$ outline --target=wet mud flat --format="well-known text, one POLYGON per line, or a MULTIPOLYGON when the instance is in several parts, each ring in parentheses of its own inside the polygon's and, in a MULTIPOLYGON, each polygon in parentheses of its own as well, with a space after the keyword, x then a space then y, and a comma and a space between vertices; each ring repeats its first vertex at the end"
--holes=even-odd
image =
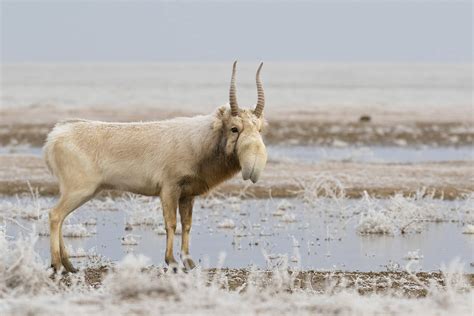
MULTIPOLYGON (((366 145, 389 146, 415 146, 420 145, 443 146, 464 146, 471 145, 474 140, 474 130, 471 123, 455 122, 442 123, 438 122, 407 122, 393 123, 349 122, 328 122, 313 120, 293 120, 273 119, 264 134, 266 144, 308 145, 329 146, 366 145)), ((44 123, 4 123, 0 122, 0 145, 4 146, 12 144, 29 144, 33 146, 42 146, 48 134, 56 122, 44 123)))
MULTIPOLYGON (((470 146, 474 140, 473 119, 465 114, 469 107, 462 107, 466 111, 458 110, 428 111, 423 107, 406 111, 384 110, 367 108, 335 107, 303 110, 299 109, 289 109, 285 111, 268 109, 266 116, 269 125, 264 132, 264 136, 266 144, 290 144, 328 146, 366 145, 389 146, 415 146, 419 145, 442 146, 470 146)), ((33 146, 42 146, 48 133, 57 122, 65 119, 78 118, 96 120, 125 122, 162 120, 182 116, 191 116, 213 112, 200 113, 182 106, 175 109, 167 107, 133 107, 133 110, 108 106, 91 108, 82 106, 74 107, 62 107, 42 105, 24 108, 6 107, 0 110, 0 146, 12 144, 29 144, 33 146)))
MULTIPOLYGON (((203 269, 198 272, 210 283, 218 280, 222 288, 233 291, 244 291, 250 285, 257 288, 264 288, 271 287, 277 282, 281 283, 284 278, 288 285, 284 290, 290 292, 302 289, 310 289, 320 293, 331 291, 354 290, 359 294, 364 295, 389 293, 411 298, 426 297, 430 285, 435 284, 441 287, 446 286, 446 279, 442 272, 438 271, 432 272, 414 272, 398 271, 364 272, 327 271, 316 271, 312 270, 304 271, 267 271, 243 269, 203 269)), ((85 284, 99 289, 107 275, 114 272, 114 266, 88 267, 82 272, 85 284)), ((175 273, 165 268, 149 267, 145 272, 158 276, 175 273)), ((458 276, 466 281, 467 289, 474 288, 474 274, 469 273, 458 276)), ((64 275, 59 279, 68 286, 71 282, 69 275, 64 275)), ((177 273, 196 273, 182 270, 177 273)), ((53 279, 59 277, 52 274, 53 279)))

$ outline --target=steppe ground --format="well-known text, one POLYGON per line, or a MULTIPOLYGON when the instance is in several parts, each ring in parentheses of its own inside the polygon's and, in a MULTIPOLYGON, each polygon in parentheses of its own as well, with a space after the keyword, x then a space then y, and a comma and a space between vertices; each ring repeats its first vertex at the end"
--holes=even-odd
MULTIPOLYGON (((145 314, 156 310, 174 313, 216 313, 224 311, 233 314, 257 313, 264 314, 298 312, 302 314, 322 313, 327 314, 390 314, 409 313, 414 314, 437 313, 471 314, 474 274, 462 274, 459 264, 454 263, 446 270, 414 272, 402 269, 376 272, 303 270, 294 272, 279 268, 267 270, 209 268, 174 275, 165 269, 151 265, 147 259, 140 256, 129 256, 116 265, 104 258, 85 266, 79 274, 55 277, 45 267, 48 258, 39 258, 34 247, 34 236, 23 239, 5 237, 0 241, 2 253, 10 253, 0 263, 0 274, 4 282, 0 287, 1 309, 13 315, 30 311, 34 314, 63 313, 73 310, 80 314, 110 312, 121 314, 145 314), (32 302, 28 299, 32 294, 37 297, 32 302)), ((240 199, 309 198, 359 199, 364 197, 389 199, 398 194, 411 198, 421 194, 433 199, 460 201, 471 198, 474 191, 474 163, 472 159, 460 161, 430 161, 414 163, 396 163, 355 161, 351 160, 310 162, 281 157, 271 158, 258 185, 250 186, 237 177, 222 186, 208 198, 236 196, 240 199), (313 186, 316 178, 320 185, 313 186)), ((290 110, 270 113, 267 118, 270 124, 265 136, 266 144, 273 145, 347 148, 352 146, 437 147, 471 147, 474 139, 473 116, 461 111, 451 111, 426 113, 386 112, 379 108, 370 113, 355 110, 317 111, 290 110)), ((193 115, 195 111, 144 108, 134 111, 119 109, 75 109, 32 107, 27 110, 10 108, 0 109, 0 144, 5 150, 0 156, 0 194, 6 199, 18 195, 19 199, 37 190, 37 198, 55 196, 58 192, 57 182, 48 172, 36 148, 42 146, 45 137, 57 120, 70 117, 115 121, 132 121, 170 118, 179 115, 193 115)), ((122 196, 121 192, 106 192, 101 198, 114 198, 122 196)), ((461 225, 471 225, 473 209, 468 207, 466 221, 461 225)), ((4 224, 17 221, 7 217, 12 214, 5 211, 2 215, 4 224)))

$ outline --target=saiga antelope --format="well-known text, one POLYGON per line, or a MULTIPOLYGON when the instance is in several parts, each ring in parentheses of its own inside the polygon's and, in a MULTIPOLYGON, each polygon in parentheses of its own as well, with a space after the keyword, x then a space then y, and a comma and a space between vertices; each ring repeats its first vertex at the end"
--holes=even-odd
POLYGON ((259 67, 256 74, 256 80, 258 99, 254 109, 242 109, 237 104, 235 79, 236 63, 234 61, 229 94, 229 106, 220 107, 213 114, 186 118, 178 118, 162 121, 131 123, 116 123, 82 120, 71 120, 58 123, 49 134, 43 150, 47 166, 59 182, 60 196, 58 203, 49 213, 51 262, 53 268, 58 271, 63 267, 70 272, 76 271, 68 257, 61 230, 65 218, 72 212, 104 189, 114 189, 152 196, 159 196, 161 200, 166 232, 166 244, 165 263, 176 268, 177 262, 173 254, 173 242, 177 219, 177 209, 179 209, 182 227, 181 258, 186 269, 192 269, 195 265, 189 254, 189 237, 192 221, 192 211, 195 197, 204 193, 241 171, 243 179, 256 183, 266 164, 267 154, 261 135, 264 124, 263 114, 265 99, 260 73, 263 63, 259 67))

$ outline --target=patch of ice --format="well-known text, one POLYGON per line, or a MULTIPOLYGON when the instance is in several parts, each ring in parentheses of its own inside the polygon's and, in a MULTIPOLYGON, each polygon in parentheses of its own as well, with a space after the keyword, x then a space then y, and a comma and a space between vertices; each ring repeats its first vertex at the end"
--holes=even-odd
POLYGON ((282 254, 278 254, 270 253, 272 254, 268 254, 267 257, 267 258, 271 260, 275 260, 280 259, 285 257, 287 255, 282 254))
POLYGON ((121 244, 126 246, 137 245, 138 245, 138 242, 137 237, 139 236, 129 234, 124 236, 121 239, 121 244))
POLYGON ((230 204, 230 207, 232 211, 236 212, 240 212, 241 210, 241 205, 239 204, 230 204))
POLYGON ((405 147, 407 145, 407 141, 404 139, 394 139, 393 141, 395 145, 402 147, 405 147))
POLYGON ((90 251, 83 250, 85 249, 81 247, 75 248, 71 245, 67 245, 69 246, 66 246, 69 257, 74 258, 80 258, 87 257, 95 255, 95 253, 93 249, 88 250, 90 251))
POLYGON ((403 259, 408 260, 419 260, 423 259, 423 254, 422 256, 419 252, 419 249, 413 251, 409 251, 403 258, 403 259))
POLYGON ((332 143, 332 146, 340 148, 347 147, 348 145, 349 144, 343 141, 342 140, 334 139, 332 143))
POLYGON ((466 225, 466 226, 463 231, 463 234, 474 234, 474 225, 470 224, 466 225))
POLYGON ((236 237, 247 237, 248 235, 248 233, 240 229, 236 229, 234 232, 233 236, 236 237))
MULTIPOLYGON (((154 231, 156 233, 159 235, 166 235, 166 230, 164 226, 159 226, 155 228, 154 231)), ((175 231, 175 235, 181 235, 182 233, 182 227, 180 223, 177 223, 177 226, 175 231)))
POLYGON ((126 220, 126 225, 137 226, 142 226, 140 225, 148 226, 152 226, 157 224, 161 222, 160 221, 157 217, 158 216, 151 215, 147 213, 139 212, 141 213, 135 213, 129 214, 126 220))
POLYGON ((87 219, 87 220, 83 222, 83 224, 89 226, 93 226, 97 225, 97 219, 95 218, 91 218, 87 219))
POLYGON ((217 225, 218 228, 227 229, 234 229, 236 225, 232 219, 225 219, 217 225))
POLYGON ((64 224, 62 228, 62 232, 64 237, 69 237, 80 238, 87 237, 91 236, 91 234, 83 224, 64 224))
POLYGON ((272 213, 272 216, 279 217, 283 216, 286 212, 284 210, 278 209, 276 211, 272 213))
POLYGON ((159 235, 166 235, 166 231, 164 227, 162 226, 160 226, 154 229, 155 233, 157 233, 159 235))
POLYGON ((277 209, 280 210, 285 210, 294 209, 294 205, 287 200, 285 198, 278 203, 277 209))
POLYGON ((266 232, 263 230, 259 232, 259 236, 263 237, 268 236, 272 236, 275 234, 271 232, 266 232))
POLYGON ((297 222, 297 218, 296 214, 292 214, 293 213, 289 214, 286 214, 282 216, 281 221, 287 223, 292 223, 297 222))

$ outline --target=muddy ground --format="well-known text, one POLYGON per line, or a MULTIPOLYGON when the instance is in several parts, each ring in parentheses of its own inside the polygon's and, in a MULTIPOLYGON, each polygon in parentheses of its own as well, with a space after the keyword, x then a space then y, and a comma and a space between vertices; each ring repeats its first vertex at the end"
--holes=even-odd
MULTIPOLYGON (((472 146, 474 138, 473 118, 458 111, 447 112, 440 115, 432 111, 425 113, 402 111, 375 110, 367 113, 354 109, 325 109, 306 111, 288 109, 287 111, 270 111, 267 116, 269 123, 265 136, 267 144, 296 144, 340 147, 365 145, 376 146, 472 146)), ((293 197, 301 193, 302 187, 308 187, 308 182, 324 182, 324 187, 331 188, 329 193, 323 189, 317 193, 330 195, 344 186, 346 196, 354 198, 361 197, 365 191, 376 197, 387 197, 399 192, 409 196, 422 188, 440 198, 451 199, 459 198, 474 191, 474 165, 473 161, 455 162, 436 162, 412 164, 337 162, 321 162, 317 164, 282 161, 269 161, 266 171, 257 185, 249 186, 237 177, 219 187, 217 192, 228 194, 241 194, 243 190, 247 196, 260 198, 277 197, 293 197)), ((198 114, 190 110, 179 110, 141 107, 134 110, 119 108, 60 108, 43 105, 37 107, 31 106, 26 109, 11 107, 0 108, 0 146, 20 144, 28 144, 32 146, 42 146, 47 134, 58 120, 74 117, 110 121, 140 121, 164 119, 179 116, 188 116, 198 114)), ((57 182, 49 174, 40 157, 27 155, 0 155, 0 194, 10 195, 29 191, 27 182, 39 190, 40 194, 50 195, 58 192, 57 182)))
MULTIPOLYGON (((310 288, 321 293, 329 291, 335 292, 347 289, 352 290, 356 289, 358 293, 363 295, 377 293, 395 293, 407 297, 424 297, 428 294, 430 283, 439 286, 445 286, 446 279, 440 271, 410 273, 402 271, 368 272, 320 271, 285 271, 280 274, 273 271, 252 271, 245 269, 209 269, 201 272, 212 282, 217 282, 227 289, 240 291, 245 290, 249 283, 260 288, 281 282, 281 278, 290 277, 291 281, 287 283, 292 285, 286 290, 291 291, 310 288)), ((84 270, 84 280, 88 285, 99 288, 108 273, 113 273, 114 268, 110 266, 103 266, 96 268, 88 268, 84 270)), ((469 287, 474 287, 474 274, 465 274, 464 277, 469 287)), ((159 276, 171 272, 159 268, 148 268, 159 276)), ((63 275, 61 280, 66 284, 70 283, 69 275, 63 275)), ((186 273, 184 270, 178 273, 186 273)))
MULTIPOLYGON (((343 144, 360 145, 403 145, 462 146, 472 145, 474 139, 474 132, 472 116, 446 113, 437 116, 420 113, 392 113, 388 111, 371 113, 348 109, 344 113, 333 109, 329 111, 300 111, 272 112, 266 117, 269 125, 265 133, 266 144, 290 144, 336 146, 343 144)), ((203 113, 165 109, 142 108, 134 110, 104 108, 100 109, 81 108, 73 109, 40 106, 24 109, 8 108, 0 109, 0 145, 26 143, 36 146, 42 146, 47 134, 57 121, 69 118, 79 118, 109 121, 145 121, 166 119, 178 116, 190 116, 203 113)))

